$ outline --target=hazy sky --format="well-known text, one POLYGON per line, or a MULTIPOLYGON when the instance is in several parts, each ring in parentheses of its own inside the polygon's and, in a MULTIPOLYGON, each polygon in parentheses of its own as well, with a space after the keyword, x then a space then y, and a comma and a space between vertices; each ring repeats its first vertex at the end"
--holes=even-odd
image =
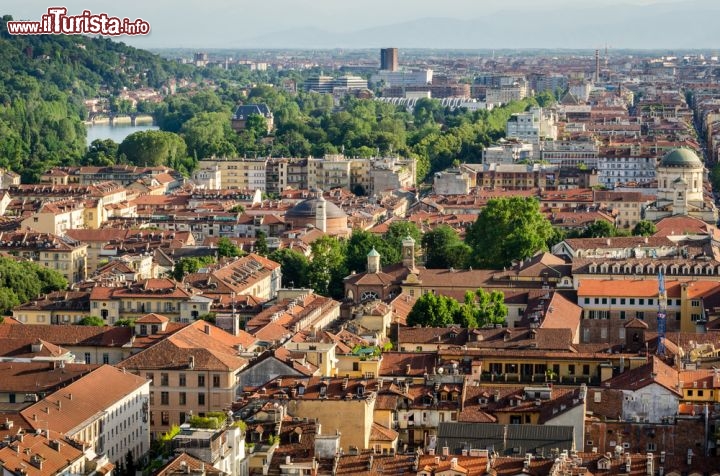
MULTIPOLYGON (((289 34, 286 46, 292 47, 292 36, 289 32, 301 30, 320 30, 333 33, 352 32, 428 18, 461 19, 488 19, 498 12, 514 12, 530 9, 543 11, 557 19, 565 8, 582 11, 587 8, 601 8, 622 13, 623 8, 642 6, 650 11, 660 5, 678 5, 689 0, 515 0, 511 2, 504 0, 366 0, 359 2, 340 0, 153 0, 69 0, 45 3, 34 0, 2 0, 3 13, 13 15, 15 19, 38 20, 49 6, 60 5, 66 6, 70 14, 79 14, 84 9, 132 19, 141 18, 151 23, 152 33, 146 37, 122 37, 123 41, 138 47, 154 48, 163 47, 217 47, 225 45, 233 47, 256 46, 257 40, 277 32, 289 34)), ((553 46, 536 43, 535 39, 527 38, 528 46, 553 46)), ((326 47, 330 48, 336 46, 330 42, 326 47)), ((691 0, 702 3, 706 0, 691 0)))

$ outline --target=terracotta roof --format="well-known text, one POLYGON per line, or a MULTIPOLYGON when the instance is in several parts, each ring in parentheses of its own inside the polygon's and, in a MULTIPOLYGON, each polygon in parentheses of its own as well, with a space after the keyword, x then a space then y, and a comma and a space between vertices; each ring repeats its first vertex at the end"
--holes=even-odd
POLYGON ((247 338, 234 336, 217 327, 203 321, 198 321, 186 326, 160 342, 128 358, 119 365, 125 368, 141 370, 148 369, 170 369, 189 368, 192 357, 194 370, 213 370, 224 371, 239 370, 247 365, 247 360, 238 356, 237 346, 247 344, 247 338))
POLYGON ((160 324, 169 322, 169 319, 167 317, 157 314, 153 313, 149 313, 137 319, 134 323, 147 324, 160 324))
POLYGON ((428 352, 384 352, 382 358, 379 373, 380 376, 422 376, 427 373, 431 373, 437 364, 437 354, 428 352))
MULTIPOLYGON (((658 294, 658 284, 656 280, 642 279, 621 279, 613 280, 591 279, 580 279, 577 292, 579 297, 639 297, 656 298, 658 294)), ((679 281, 666 281, 665 285, 668 298, 681 298, 681 285, 679 281)))
POLYGON ((374 422, 371 426, 370 439, 371 442, 376 442, 380 441, 389 443, 393 443, 398 439, 399 435, 396 431, 386 427, 374 422))
POLYGON ((81 425, 109 407, 119 400, 139 389, 148 382, 145 378, 125 372, 109 365, 104 365, 65 387, 47 396, 38 402, 23 410, 21 414, 35 429, 50 428, 61 433, 73 436, 73 431, 77 431, 81 425), (112 385, 107 384, 112 381, 112 385))
POLYGON ((84 452, 76 447, 68 441, 58 432, 52 430, 39 433, 31 433, 14 436, 12 442, 0 449, 0 459, 3 463, 6 474, 19 474, 17 470, 22 469, 24 475, 31 476, 50 476, 58 474, 68 474, 71 466, 84 457, 84 452))
POLYGON ((0 338, 21 339, 41 339, 62 346, 76 346, 81 345, 107 347, 121 347, 129 343, 132 337, 132 329, 127 327, 93 326, 61 326, 46 324, 20 325, 7 325, 4 323, 0 325, 0 338))
POLYGON ((98 365, 67 363, 61 365, 57 362, 0 362, 0 379, 2 383, 2 392, 19 393, 47 393, 65 385, 96 369, 98 365))
POLYGON ((673 216, 671 217, 663 218, 655 224, 657 231, 654 236, 666 236, 693 234, 692 235, 708 234, 709 230, 708 224, 697 218, 686 216, 673 216))
POLYGON ((677 387, 679 382, 678 371, 664 363, 658 357, 652 356, 648 363, 640 367, 625 372, 603 383, 609 388, 625 390, 636 391, 649 385, 655 383, 665 388, 676 395, 682 396, 677 387))
POLYGON ((229 476, 229 474, 215 468, 212 465, 185 453, 181 453, 175 457, 164 466, 154 473, 155 476, 185 475, 189 473, 194 474, 198 474, 199 471, 204 470, 204 475, 213 476, 229 476))

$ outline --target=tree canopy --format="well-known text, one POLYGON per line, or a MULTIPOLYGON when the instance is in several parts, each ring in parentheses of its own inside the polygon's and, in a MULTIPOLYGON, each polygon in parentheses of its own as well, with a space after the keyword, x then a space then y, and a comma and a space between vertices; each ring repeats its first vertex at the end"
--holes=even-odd
POLYGON ((420 325, 430 327, 444 327, 455 324, 467 328, 475 328, 495 324, 503 324, 506 319, 508 310, 504 302, 504 294, 499 291, 486 292, 482 288, 475 291, 468 291, 465 296, 465 300, 462 304, 450 297, 428 293, 421 296, 416 302, 408 315, 407 322, 408 326, 420 325))
POLYGON ((422 245, 425 255, 425 266, 428 268, 454 268, 459 269, 466 268, 471 254, 471 250, 469 246, 462 241, 457 233, 452 227, 443 224, 430 231, 426 232, 422 238, 422 245))
POLYGON ((13 307, 32 300, 42 293, 47 293, 67 288, 67 280, 56 271, 38 265, 28 261, 19 261, 9 258, 0 258, 0 314, 5 315, 9 314, 13 307))
POLYGON ((527 258, 539 251, 547 249, 547 242, 553 235, 553 229, 551 223, 540 211, 537 199, 521 197, 490 199, 487 206, 482 210, 477 219, 467 230, 466 243, 472 248, 473 264, 480 267, 497 269, 510 265, 513 260, 518 260, 527 258))
POLYGON ((651 236, 653 235, 658 231, 654 223, 650 221, 646 220, 640 220, 633 228, 631 233, 635 236, 651 236))
POLYGON ((287 248, 282 248, 272 252, 268 258, 276 262, 280 263, 281 267, 283 286, 287 287, 304 288, 309 287, 309 271, 310 263, 306 256, 295 250, 287 248))

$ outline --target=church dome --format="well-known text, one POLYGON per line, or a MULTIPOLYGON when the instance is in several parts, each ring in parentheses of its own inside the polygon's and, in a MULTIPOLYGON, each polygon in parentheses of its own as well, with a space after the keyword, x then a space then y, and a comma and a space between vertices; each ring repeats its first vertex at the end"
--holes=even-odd
POLYGON ((701 160, 694 151, 688 148, 679 148, 671 151, 664 156, 660 164, 661 167, 688 168, 702 168, 703 164, 701 160))
POLYGON ((335 218, 344 218, 347 216, 338 206, 331 202, 329 202, 319 198, 310 198, 299 203, 289 210, 287 211, 285 216, 289 218, 312 218, 316 217, 318 204, 322 201, 325 205, 326 209, 326 216, 328 219, 335 218))

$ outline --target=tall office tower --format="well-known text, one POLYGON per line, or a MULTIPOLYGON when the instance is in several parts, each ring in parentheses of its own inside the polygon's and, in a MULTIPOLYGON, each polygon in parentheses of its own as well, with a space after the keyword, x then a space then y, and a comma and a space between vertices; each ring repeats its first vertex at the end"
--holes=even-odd
POLYGON ((599 49, 595 49, 595 67, 594 82, 597 86, 600 80, 600 56, 599 49))
POLYGON ((398 70, 398 48, 382 48, 381 51, 381 70, 394 71, 398 70))

